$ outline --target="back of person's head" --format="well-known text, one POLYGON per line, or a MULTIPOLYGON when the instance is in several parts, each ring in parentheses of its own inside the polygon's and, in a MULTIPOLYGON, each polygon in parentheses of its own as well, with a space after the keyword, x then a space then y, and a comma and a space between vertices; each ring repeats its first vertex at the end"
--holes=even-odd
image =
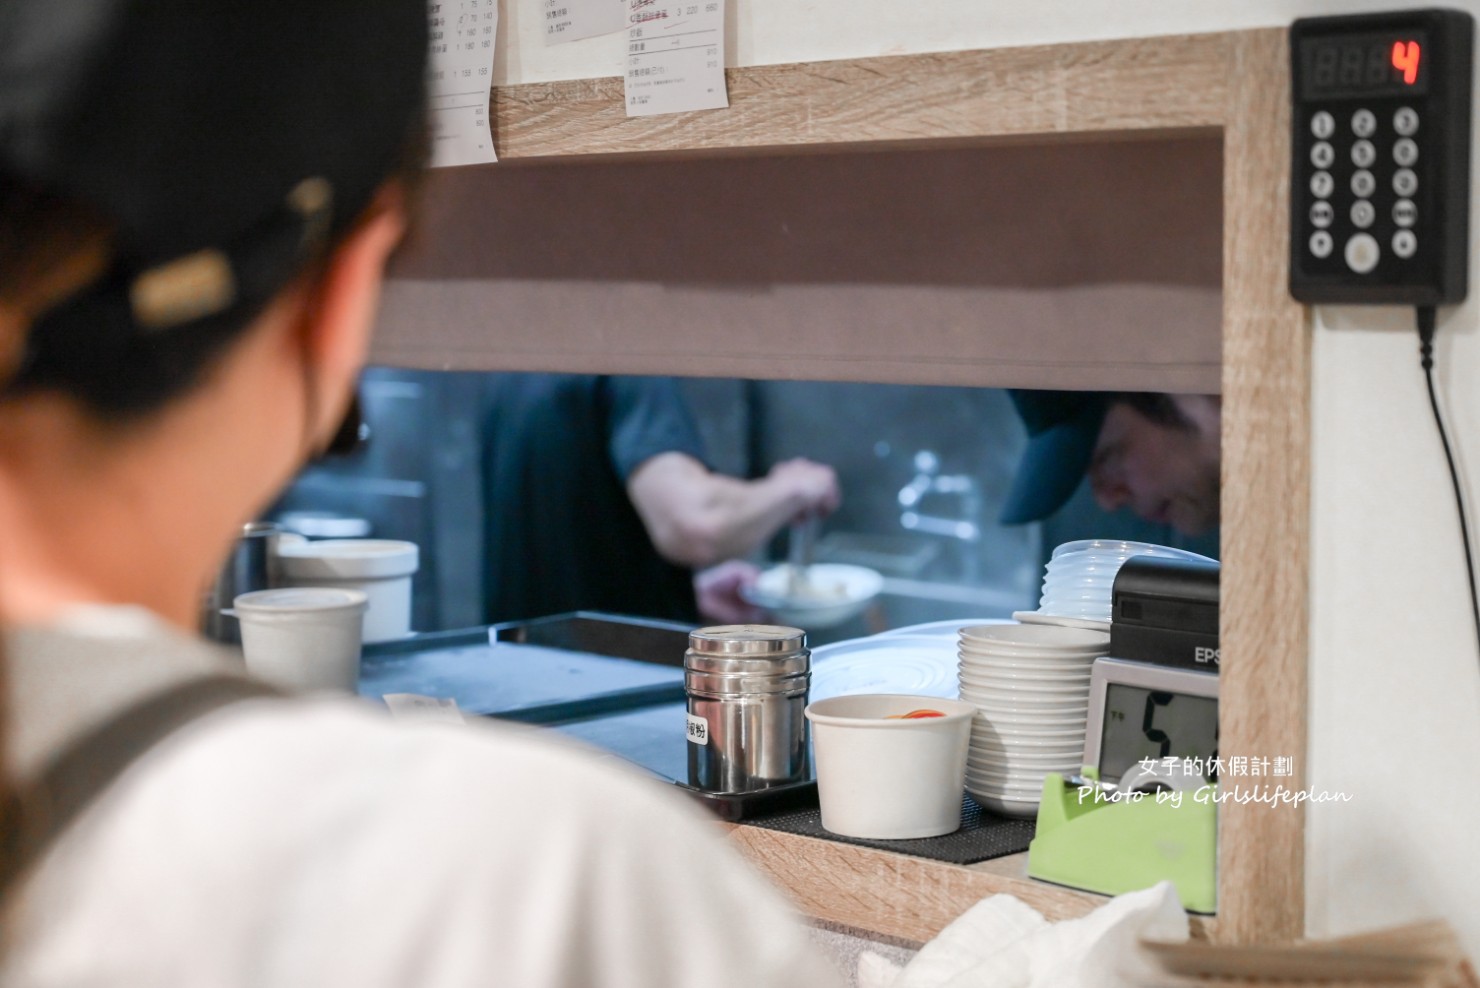
MULTIPOLYGON (((154 421, 221 378, 240 346, 283 300, 309 296, 339 268, 338 258, 364 231, 385 229, 383 203, 414 171, 425 145, 426 0, 0 0, 0 427, 0 454, 37 445, 35 426, 80 421, 87 435, 133 434, 133 424, 154 421)), ((12 833, 19 796, 5 756, 10 698, 0 697, 0 838, 12 833)), ((26 583, 27 572, 14 564, 18 531, 0 535, 0 563, 14 583, 26 583)), ((13 862, 11 842, 0 839, 0 874, 13 862)), ((250 404, 232 427, 254 431, 250 404)), ((10 498, 25 484, 18 479, 0 492, 10 498)))
POLYGON ((288 285, 315 264, 355 223, 388 180, 410 164, 422 144, 427 20, 425 0, 6 0, 0 7, 0 337, 0 401, 47 390, 67 395, 103 421, 120 422, 147 415, 200 382, 229 343, 288 285))

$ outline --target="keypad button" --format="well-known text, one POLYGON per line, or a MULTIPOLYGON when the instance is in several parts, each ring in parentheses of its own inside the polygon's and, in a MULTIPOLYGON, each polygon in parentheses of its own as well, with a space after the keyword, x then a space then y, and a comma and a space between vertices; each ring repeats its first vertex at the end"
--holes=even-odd
POLYGON ((1419 148, 1415 141, 1410 138, 1401 138, 1395 144, 1393 150, 1393 159, 1400 166, 1407 167, 1413 165, 1419 158, 1419 148))
POLYGON ((1392 245, 1394 253, 1399 257, 1405 259, 1411 258, 1417 251, 1417 239, 1412 230, 1398 230, 1392 237, 1392 245))
POLYGON ((1413 226, 1417 219, 1417 208, 1414 202, 1408 199, 1399 199, 1394 204, 1392 210, 1393 223, 1402 228, 1408 228, 1413 226))
POLYGON ((1330 226, 1334 218, 1334 209, 1328 201, 1318 200, 1311 205, 1310 212, 1310 221, 1317 228, 1324 229, 1330 226))
POLYGON ((1354 165, 1360 168, 1367 168, 1372 166, 1376 159, 1376 149, 1370 140, 1358 140, 1353 145, 1351 151, 1351 159, 1354 165))
POLYGON ((1392 184, 1393 190, 1400 196, 1405 198, 1412 197, 1418 189, 1418 180, 1414 171, 1403 167, 1394 173, 1392 184))
POLYGON ((1360 198, 1370 197, 1376 189, 1376 181, 1372 173, 1366 170, 1357 170, 1352 176, 1350 185, 1353 194, 1360 198))
POLYGON ((1375 269, 1381 257, 1381 250, 1376 240, 1370 234, 1360 233, 1351 237, 1346 243, 1344 250, 1344 257, 1349 268, 1360 274, 1368 273, 1375 269))
POLYGON ((1365 229, 1371 226, 1376 218, 1376 209, 1369 200, 1359 200, 1351 206, 1350 215, 1352 224, 1361 229, 1365 229))
POLYGON ((1403 107, 1394 112, 1393 125, 1397 133, 1402 136, 1411 136, 1418 131, 1420 120, 1418 113, 1412 107, 1403 107))
POLYGON ((1329 172, 1319 171, 1311 177, 1310 186, 1312 194, 1321 199, 1325 199, 1331 196, 1334 190, 1334 180, 1329 172))
POLYGON ((1358 138, 1370 138, 1376 131, 1376 118, 1372 111, 1365 109, 1360 109, 1353 114, 1350 126, 1358 138))
POLYGON ((1324 169, 1331 167, 1335 159, 1335 153, 1332 144, 1322 141, 1314 144, 1311 149, 1310 160, 1317 168, 1324 169))
POLYGON ((1330 256, 1334 247, 1334 241, 1331 234, 1324 230, 1319 230, 1311 235, 1309 242, 1310 252, 1317 258, 1323 259, 1330 256))
POLYGON ((1323 110, 1314 114, 1311 121, 1311 132, 1316 138, 1324 140, 1330 138, 1335 132, 1335 121, 1331 113, 1323 110))

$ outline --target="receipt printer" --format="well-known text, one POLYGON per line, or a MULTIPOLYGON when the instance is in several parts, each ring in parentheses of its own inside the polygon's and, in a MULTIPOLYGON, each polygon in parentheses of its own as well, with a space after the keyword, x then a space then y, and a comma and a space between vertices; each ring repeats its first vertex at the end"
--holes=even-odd
POLYGON ((1219 562, 1213 561, 1170 559, 1142 555, 1125 560, 1113 582, 1110 655, 1124 659, 1216 673, 1219 666, 1219 562))

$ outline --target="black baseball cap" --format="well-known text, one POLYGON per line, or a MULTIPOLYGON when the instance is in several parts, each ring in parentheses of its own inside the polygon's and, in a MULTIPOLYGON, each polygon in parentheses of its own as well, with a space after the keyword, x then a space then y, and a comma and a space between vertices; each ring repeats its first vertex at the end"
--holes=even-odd
POLYGON ((1090 392, 1011 390, 1009 396, 1028 433, 1028 444, 1021 458, 1000 518, 1004 524, 1018 524, 1042 519, 1062 507, 1074 492, 1088 468, 1109 403, 1108 393, 1090 392))
POLYGON ((79 334, 78 341, 106 342, 107 334, 154 333, 233 318, 238 323, 280 291, 321 244, 354 222, 401 161, 425 115, 426 0, 3 0, 0 4, 0 182, 19 182, 96 211, 115 231, 105 274, 37 319, 31 333, 79 334))

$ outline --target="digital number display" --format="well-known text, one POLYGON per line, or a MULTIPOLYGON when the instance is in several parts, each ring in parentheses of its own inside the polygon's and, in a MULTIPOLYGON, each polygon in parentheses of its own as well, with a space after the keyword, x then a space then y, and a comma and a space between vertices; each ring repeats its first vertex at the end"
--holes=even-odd
POLYGON ((1425 31, 1408 31, 1309 38, 1301 42, 1302 98, 1307 99, 1373 97, 1408 94, 1422 95, 1427 91, 1431 51, 1425 31))
POLYGON ((1217 699, 1112 683, 1107 686, 1100 753, 1100 773, 1102 780, 1118 779, 1143 759, 1159 759, 1169 757, 1206 759, 1216 755, 1218 740, 1217 699))

